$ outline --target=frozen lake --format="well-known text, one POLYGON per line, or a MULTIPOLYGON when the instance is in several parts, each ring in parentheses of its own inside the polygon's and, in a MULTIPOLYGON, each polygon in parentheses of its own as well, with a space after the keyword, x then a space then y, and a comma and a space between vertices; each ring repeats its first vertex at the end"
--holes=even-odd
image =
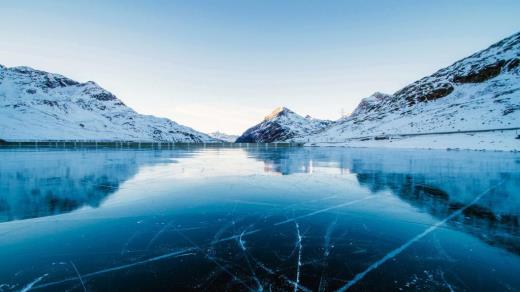
POLYGON ((325 148, 240 148, 226 149, 196 148, 158 151, 116 150, 0 150, 0 291, 22 290, 123 291, 205 290, 374 291, 409 290, 469 291, 520 290, 520 154, 491 152, 437 151, 325 148))

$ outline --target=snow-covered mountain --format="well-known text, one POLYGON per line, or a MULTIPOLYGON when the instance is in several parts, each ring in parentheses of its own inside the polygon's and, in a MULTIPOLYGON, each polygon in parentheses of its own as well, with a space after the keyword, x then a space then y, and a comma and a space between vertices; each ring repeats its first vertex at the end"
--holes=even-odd
POLYGON ((216 139, 226 142, 235 142, 235 140, 240 136, 236 135, 231 135, 217 131, 215 132, 209 133, 210 136, 216 139))
POLYGON ((388 94, 377 92, 375 92, 370 96, 362 99, 354 111, 349 117, 352 116, 356 116, 365 114, 370 112, 379 107, 390 99, 392 96, 388 94))
MULTIPOLYGON (((309 140, 313 142, 342 142, 350 138, 394 134, 425 133, 494 129, 520 127, 520 32, 487 48, 417 81, 391 95, 377 93, 367 98, 363 99, 353 114, 337 122, 329 128, 310 137, 299 138, 302 141, 309 140)), ((514 133, 504 138, 513 144, 520 140, 510 141, 514 137, 514 133)))
POLYGON ((46 140, 69 139, 94 140, 130 140, 153 141, 188 142, 217 142, 212 137, 176 123, 168 119, 139 114, 125 104, 114 95, 91 81, 83 83, 72 80, 61 75, 46 72, 26 67, 14 67, 10 68, 0 65, 0 139, 13 140, 41 139, 46 140))
POLYGON ((273 111, 270 115, 266 116, 262 122, 246 130, 236 141, 238 143, 250 143, 259 142, 263 143, 284 141, 299 136, 306 136, 321 130, 332 124, 332 121, 315 119, 309 116, 303 117, 284 107, 279 107, 273 111))

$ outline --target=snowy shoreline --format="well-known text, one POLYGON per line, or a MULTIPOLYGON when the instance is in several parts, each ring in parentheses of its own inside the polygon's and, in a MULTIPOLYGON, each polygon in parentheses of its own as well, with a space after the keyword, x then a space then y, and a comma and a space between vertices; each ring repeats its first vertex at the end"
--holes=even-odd
POLYGON ((466 150, 481 151, 507 151, 516 152, 520 151, 520 139, 517 131, 505 131, 502 132, 466 133, 460 133, 437 135, 430 135, 409 137, 395 138, 380 140, 372 139, 363 141, 359 140, 355 141, 337 142, 307 142, 304 146, 319 147, 344 147, 367 148, 383 148, 422 149, 466 150))

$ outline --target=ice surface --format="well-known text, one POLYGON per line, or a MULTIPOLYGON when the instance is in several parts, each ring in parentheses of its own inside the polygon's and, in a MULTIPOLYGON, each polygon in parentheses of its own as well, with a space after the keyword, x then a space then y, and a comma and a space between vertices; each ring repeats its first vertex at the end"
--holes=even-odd
POLYGON ((196 148, 189 150, 137 151, 125 150, 0 150, 0 219, 0 291, 41 289, 45 291, 68 290, 279 290, 302 291, 367 290, 410 290, 483 291, 520 289, 520 232, 518 215, 520 211, 520 155, 515 153, 319 148, 241 148, 227 149, 196 148))

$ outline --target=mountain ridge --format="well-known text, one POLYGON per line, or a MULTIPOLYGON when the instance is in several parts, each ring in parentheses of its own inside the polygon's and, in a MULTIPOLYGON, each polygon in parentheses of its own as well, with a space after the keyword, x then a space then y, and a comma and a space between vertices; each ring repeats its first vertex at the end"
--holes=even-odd
POLYGON ((520 125, 520 33, 516 33, 490 46, 414 82, 383 98, 371 98, 362 100, 352 115, 338 121, 330 127, 318 133, 294 140, 317 142, 344 142, 348 139, 357 137, 407 133, 426 133, 475 130, 498 128, 510 128, 520 125))
MULTIPOLYGON (((291 141, 317 144, 325 142, 342 143, 354 138, 408 134, 473 132, 488 129, 502 129, 520 127, 520 33, 516 33, 492 45, 416 81, 391 94, 376 92, 368 97, 362 99, 352 114, 335 121, 315 119, 309 116, 302 117, 285 106, 277 107, 259 123, 247 129, 235 142, 270 142, 291 141)), ((204 134, 165 118, 139 114, 125 104, 113 94, 91 81, 81 83, 59 74, 51 73, 23 66, 9 68, 0 64, 0 139, 79 139, 130 140, 189 142, 210 142, 229 141, 235 137, 221 133, 204 134)))
POLYGON ((185 142, 199 143, 206 142, 218 142, 218 140, 168 119, 139 114, 131 108, 127 106, 113 94, 100 86, 93 81, 79 82, 58 74, 35 69, 27 66, 9 67, 0 65, 0 138, 7 140, 31 140, 35 139, 54 140, 122 140, 185 142))

